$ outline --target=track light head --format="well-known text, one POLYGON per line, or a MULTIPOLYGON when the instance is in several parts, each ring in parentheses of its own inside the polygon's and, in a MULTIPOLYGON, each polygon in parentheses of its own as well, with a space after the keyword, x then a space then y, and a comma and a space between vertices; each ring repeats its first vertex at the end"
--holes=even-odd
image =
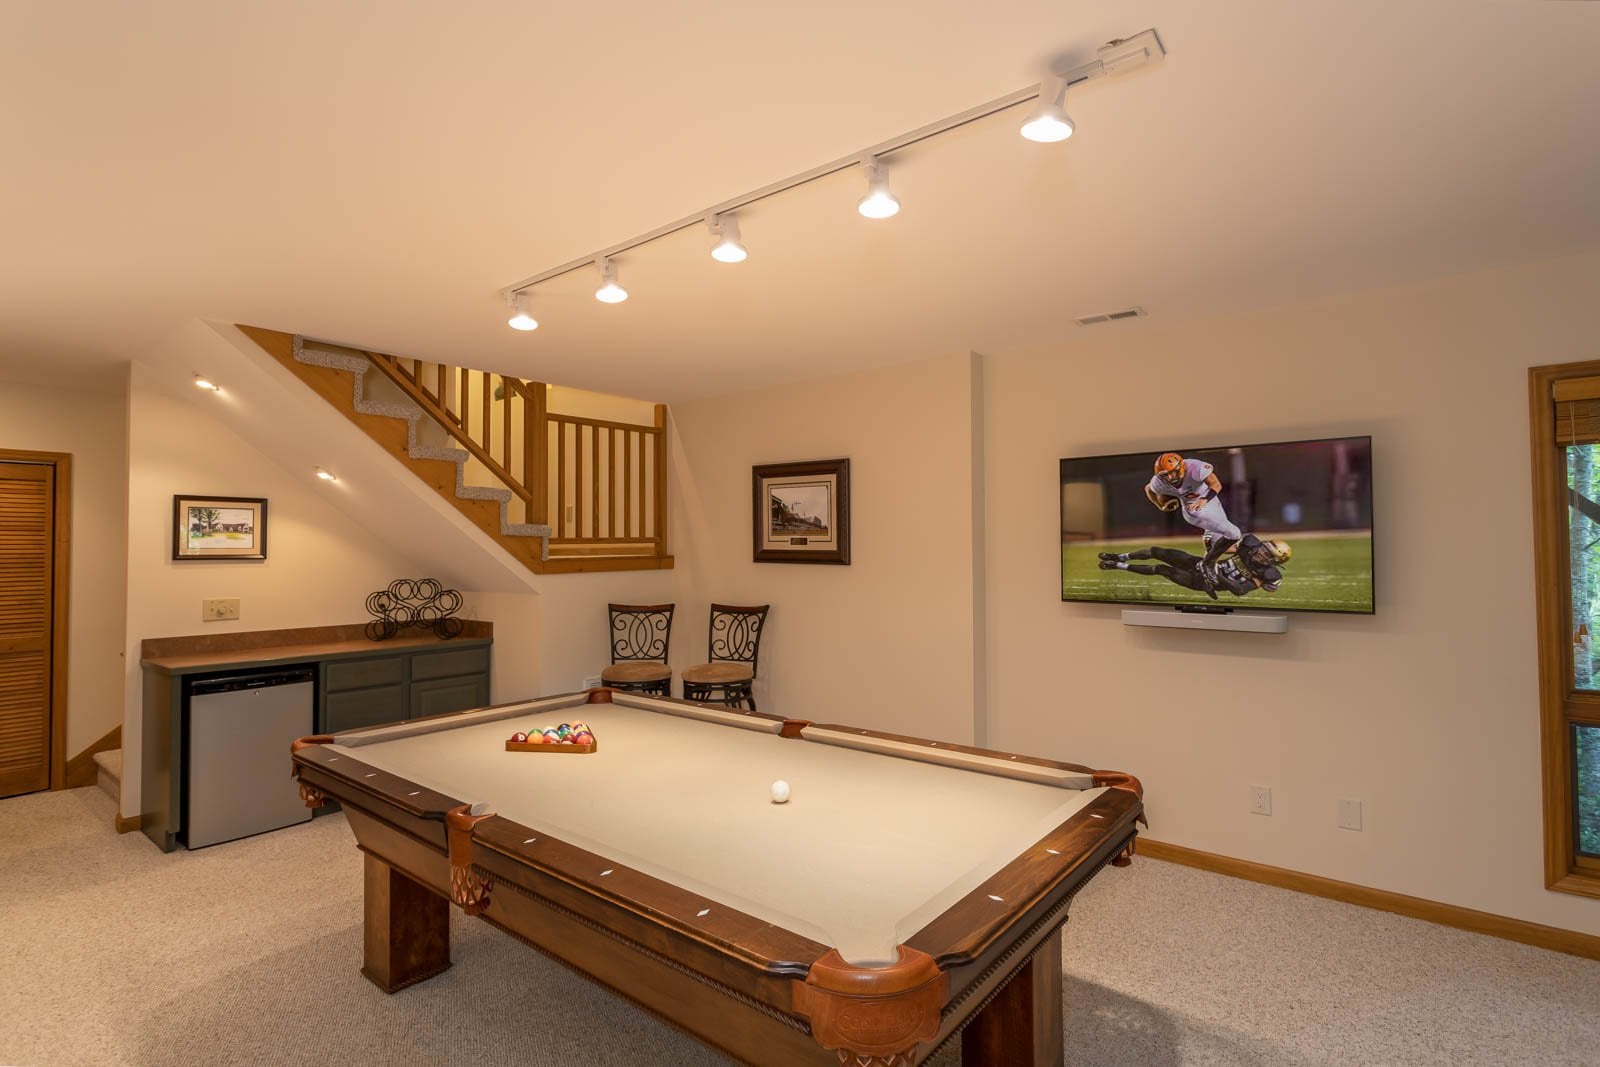
POLYGON ((748 258, 748 251, 742 243, 737 219, 731 215, 713 214, 708 217, 708 226, 715 240, 711 253, 712 257, 720 262, 729 263, 739 263, 748 258))
POLYGON ((858 212, 863 216, 870 219, 881 219, 891 217, 900 211, 900 203, 889 190, 886 169, 876 157, 869 157, 865 162, 868 184, 868 192, 858 203, 858 212))
POLYGON ((337 477, 331 472, 319 466, 315 468, 315 474, 318 479, 330 482, 338 482, 337 477))
POLYGON ((204 376, 197 374, 193 377, 195 386, 204 390, 215 392, 221 392, 220 387, 204 376))
POLYGON ((1019 130, 1024 138, 1039 143, 1053 143, 1065 140, 1073 134, 1075 125, 1063 108, 1067 89, 1066 80, 1051 73, 1042 82, 1038 106, 1019 130))
POLYGON ((608 257, 602 256, 595 261, 602 274, 602 283, 595 293, 595 298, 601 302, 611 304, 619 303, 628 299, 629 294, 617 281, 617 269, 608 257))
POLYGON ((537 329, 539 323, 529 314, 528 303, 528 297, 526 292, 517 292, 507 296, 507 303, 513 309, 513 314, 508 320, 508 324, 511 328, 525 332, 537 329))

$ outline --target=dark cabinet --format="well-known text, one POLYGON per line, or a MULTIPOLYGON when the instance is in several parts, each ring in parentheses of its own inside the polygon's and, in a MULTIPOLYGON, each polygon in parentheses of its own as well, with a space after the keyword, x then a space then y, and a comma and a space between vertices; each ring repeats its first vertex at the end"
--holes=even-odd
POLYGON ((477 707, 488 704, 491 646, 485 640, 446 648, 405 649, 398 654, 324 661, 318 732, 331 733, 477 707))

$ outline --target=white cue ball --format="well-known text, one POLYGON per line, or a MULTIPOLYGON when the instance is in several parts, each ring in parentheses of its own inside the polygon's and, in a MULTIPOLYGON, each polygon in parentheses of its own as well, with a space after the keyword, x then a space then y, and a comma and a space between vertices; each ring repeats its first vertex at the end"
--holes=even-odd
POLYGON ((773 802, 779 804, 786 803, 790 797, 790 786, 785 780, 777 780, 772 783, 771 790, 771 794, 773 802))

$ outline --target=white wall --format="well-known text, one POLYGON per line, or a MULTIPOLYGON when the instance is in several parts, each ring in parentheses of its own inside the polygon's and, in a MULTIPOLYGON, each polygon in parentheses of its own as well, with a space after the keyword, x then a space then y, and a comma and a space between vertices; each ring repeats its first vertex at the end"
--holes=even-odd
POLYGON ((316 481, 308 469, 290 472, 227 429, 229 393, 214 396, 215 414, 160 390, 147 367, 132 365, 128 398, 128 463, 124 494, 127 511, 127 587, 124 745, 123 814, 140 811, 140 642, 147 638, 231 631, 250 631, 366 622, 365 596, 397 577, 420 574, 417 564, 381 544, 341 510, 339 485, 316 481), (179 492, 269 498, 266 561, 175 562, 171 559, 173 495, 179 492), (201 600, 210 597, 239 597, 242 601, 239 621, 201 622, 201 600))
POLYGON ((671 521, 679 615, 672 658, 678 667, 705 660, 709 603, 771 604, 755 694, 763 709, 816 721, 842 722, 962 742, 973 739, 973 638, 972 357, 963 355, 674 406, 671 416, 671 521), (852 563, 848 566, 753 563, 752 558, 752 465, 848 456, 851 480, 852 563))
POLYGON ((988 562, 991 736, 994 746, 1126 770, 1142 777, 1155 839, 1556 926, 1600 934, 1600 901, 1545 891, 1542 879, 1540 784, 1526 367, 1600 357, 1600 256, 1587 256, 1212 321, 1165 325, 1159 319, 1084 329, 1052 346, 994 357, 987 378, 988 562), (1296 616, 1284 637, 1123 628, 1116 607, 1060 603, 1057 462, 1063 456, 1364 433, 1374 435, 1378 614, 1372 617, 1296 616), (1359 833, 1336 829, 1336 798, 1363 799, 1367 826, 1359 833), (1273 816, 1249 814, 1246 788, 1255 782, 1273 788, 1273 816))
POLYGON ((125 459, 125 401, 120 380, 112 390, 58 389, 7 383, 0 387, 0 448, 71 453, 72 457, 72 529, 68 648, 68 688, 66 754, 69 759, 117 726, 122 720, 122 668, 126 558, 122 543, 126 525, 124 481, 125 459))

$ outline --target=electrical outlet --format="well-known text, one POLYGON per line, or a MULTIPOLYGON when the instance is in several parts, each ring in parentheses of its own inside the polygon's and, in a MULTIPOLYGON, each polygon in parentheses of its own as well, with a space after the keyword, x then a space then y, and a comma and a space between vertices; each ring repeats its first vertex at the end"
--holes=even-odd
POLYGON ((1355 831, 1361 831, 1363 827, 1362 801, 1358 799, 1342 799, 1338 800, 1338 827, 1355 831))
POLYGON ((240 616, 240 598, 212 598, 203 600, 202 607, 202 621, 215 621, 238 620, 240 616))
POLYGON ((596 676, 583 679, 583 687, 586 689, 593 689, 601 687, 602 681, 601 677, 596 676))
POLYGON ((1251 813, 1270 816, 1272 812, 1271 787, 1256 785, 1251 787, 1251 813))

